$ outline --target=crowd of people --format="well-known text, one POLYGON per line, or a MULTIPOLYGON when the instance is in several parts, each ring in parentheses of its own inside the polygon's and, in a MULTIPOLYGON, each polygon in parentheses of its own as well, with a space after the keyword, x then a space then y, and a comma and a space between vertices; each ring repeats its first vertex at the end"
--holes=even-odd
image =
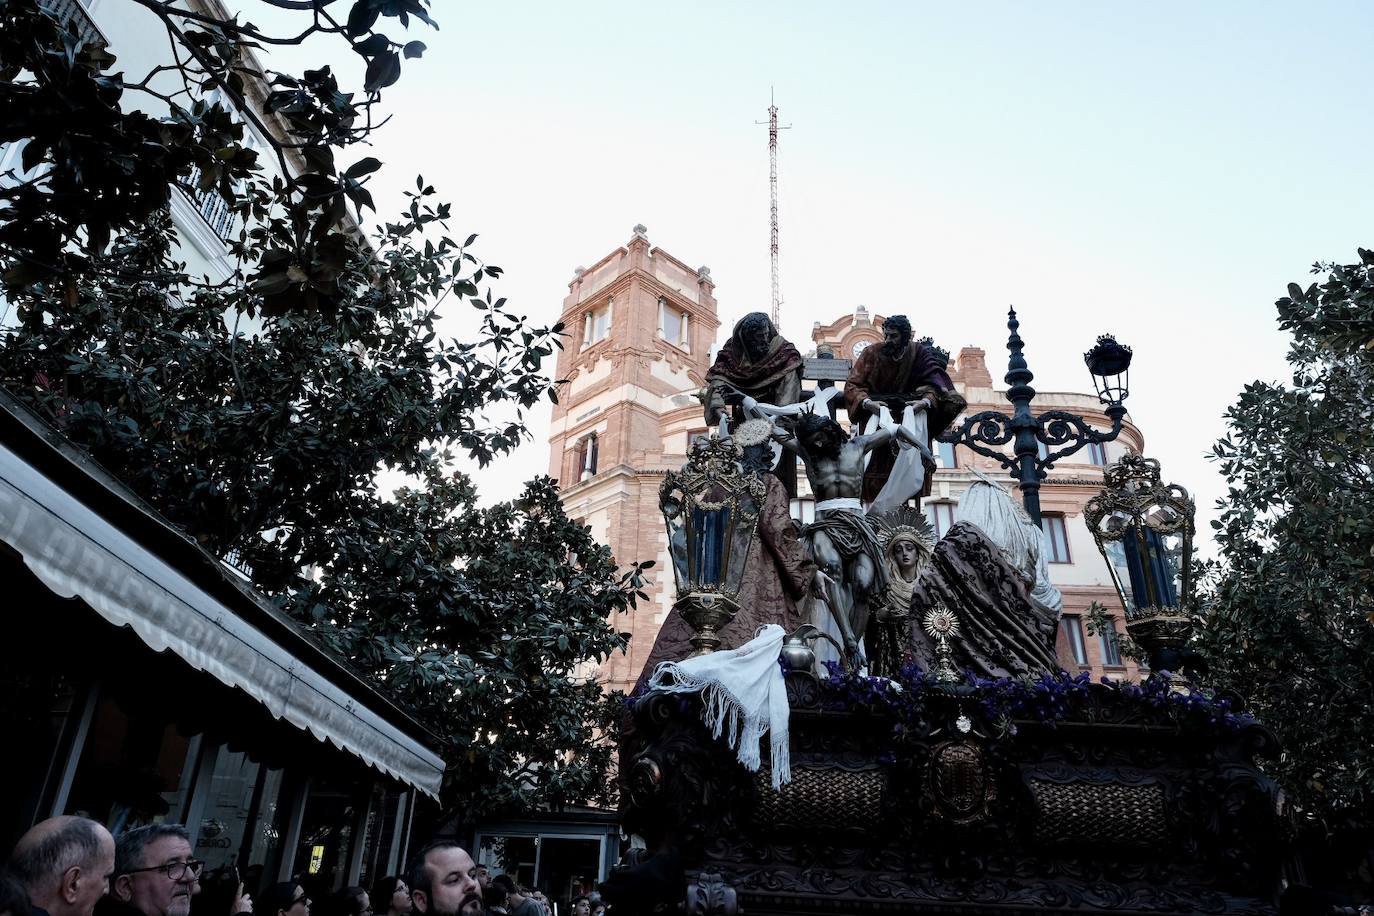
MULTIPOLYGON (((101 823, 76 815, 45 820, 28 830, 15 845, 0 880, 0 916, 192 916, 192 901, 200 891, 204 863, 194 858, 190 832, 179 824, 154 824, 125 831, 116 839, 101 823)), ((259 889, 256 896, 239 880, 230 901, 213 913, 197 912, 196 916, 605 916, 605 905, 595 897, 580 896, 571 901, 571 913, 560 914, 544 893, 518 884, 507 874, 492 875, 455 841, 437 840, 418 851, 405 875, 391 875, 374 882, 371 890, 352 885, 315 902, 299 881, 278 882, 259 889)))

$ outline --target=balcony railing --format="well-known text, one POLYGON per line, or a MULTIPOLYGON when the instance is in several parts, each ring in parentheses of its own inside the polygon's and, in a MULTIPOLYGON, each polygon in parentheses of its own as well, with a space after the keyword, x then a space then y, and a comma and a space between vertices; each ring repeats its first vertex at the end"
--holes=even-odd
MULTIPOLYGON (((201 173, 196 168, 188 177, 182 189, 199 214, 219 239, 227 241, 237 232, 238 218, 223 195, 215 187, 205 191, 197 190, 201 173)), ((41 7, 65 25, 74 25, 82 40, 89 43, 106 45, 108 41, 95 23, 81 0, 40 0, 41 7)))
POLYGON ((96 25, 80 0, 40 0, 40 6, 60 21, 64 26, 74 24, 78 33, 84 42, 91 44, 108 44, 107 40, 96 25))
POLYGON ((203 191, 197 190, 202 172, 196 167, 191 172, 182 188, 187 197, 195 206, 198 212, 220 240, 228 241, 238 229, 238 215, 231 210, 229 203, 216 187, 203 191))

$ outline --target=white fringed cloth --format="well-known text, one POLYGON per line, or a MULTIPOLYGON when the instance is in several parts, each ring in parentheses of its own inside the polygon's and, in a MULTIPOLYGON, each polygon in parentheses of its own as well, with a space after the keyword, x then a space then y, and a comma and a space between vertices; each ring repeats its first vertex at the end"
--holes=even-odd
POLYGON ((766 733, 770 736, 772 787, 777 789, 790 781, 789 708, 783 675, 778 662, 785 632, 777 623, 761 626, 754 638, 740 647, 660 664, 651 677, 648 688, 682 693, 701 692, 703 720, 716 739, 724 733, 730 747, 736 749, 739 762, 753 773, 761 768, 761 740, 766 733))

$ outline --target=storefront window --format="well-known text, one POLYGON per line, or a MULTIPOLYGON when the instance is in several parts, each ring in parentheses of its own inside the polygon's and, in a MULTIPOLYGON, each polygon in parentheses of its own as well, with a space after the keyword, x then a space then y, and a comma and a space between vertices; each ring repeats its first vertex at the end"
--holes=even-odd
POLYGON ((358 884, 369 888, 375 881, 404 869, 405 863, 397 846, 403 838, 398 834, 399 818, 404 815, 405 795, 378 783, 373 788, 366 826, 363 836, 364 847, 358 884))
POLYGON ((360 797, 356 785, 321 779, 312 784, 306 804, 299 839, 294 854, 291 874, 296 876, 309 895, 316 900, 322 900, 330 893, 345 885, 347 876, 360 797))
POLYGON ((188 803, 201 737, 181 735, 173 725, 146 713, 131 717, 112 697, 103 697, 98 703, 80 759, 66 809, 67 813, 82 813, 105 824, 115 834, 143 824, 182 821, 188 803))
POLYGON ((535 880, 535 872, 538 850, 538 839, 533 836, 506 836, 486 835, 480 840, 478 863, 486 865, 493 874, 509 874, 517 884, 531 885, 535 880))
POLYGON ((195 856, 204 861, 210 877, 223 872, 227 884, 233 874, 250 889, 262 887, 264 874, 274 861, 281 830, 277 815, 282 771, 263 767, 249 759, 245 753, 221 749, 210 781, 204 814, 195 837, 195 856))
POLYGON ((602 876, 603 838, 596 836, 541 835, 537 836, 525 835, 485 835, 480 838, 477 862, 487 866, 495 874, 509 874, 516 883, 538 888, 543 891, 558 905, 560 913, 568 913, 571 900, 593 891, 602 876))
POLYGON ((597 885, 601 863, 601 839, 594 837, 546 837, 540 838, 538 883, 560 904, 560 911, 567 913, 572 909, 562 909, 578 896, 589 894, 597 885))
MULTIPOLYGON (((275 870, 280 858, 280 843, 286 828, 285 820, 289 812, 288 800, 282 795, 283 771, 279 769, 268 769, 258 776, 259 800, 255 806, 257 814, 251 829, 252 843, 247 852, 245 873, 249 874, 275 870)), ((241 853, 240 863, 244 860, 241 853)))
POLYGON ((207 863, 200 881, 202 891, 193 899, 191 916, 220 916, 230 911, 241 886, 253 894, 263 887, 268 870, 275 872, 275 852, 280 831, 276 816, 282 771, 262 767, 242 753, 221 749, 206 790, 204 816, 193 831, 196 857, 207 863))
MULTIPOLYGON (((11 750, 6 763, 9 780, 0 801, 0 835, 17 838, 30 825, 48 815, 56 779, 53 772, 60 776, 65 733, 69 742, 82 713, 88 689, 63 673, 52 670, 50 662, 41 653, 8 652, 0 669, 0 734, 6 735, 9 748, 23 748, 22 754, 11 750)), ((13 645, 16 650, 27 642, 18 639, 13 645)))

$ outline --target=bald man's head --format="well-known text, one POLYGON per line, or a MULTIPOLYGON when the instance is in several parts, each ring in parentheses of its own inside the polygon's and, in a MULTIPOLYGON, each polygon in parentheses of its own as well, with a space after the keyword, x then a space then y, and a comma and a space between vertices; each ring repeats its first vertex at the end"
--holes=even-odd
POLYGON ((108 891, 109 880, 114 868, 114 840, 104 826, 88 818, 73 816, 61 816, 40 822, 24 834, 14 848, 8 866, 9 871, 28 893, 34 906, 44 909, 52 916, 91 916, 97 901, 108 891))

